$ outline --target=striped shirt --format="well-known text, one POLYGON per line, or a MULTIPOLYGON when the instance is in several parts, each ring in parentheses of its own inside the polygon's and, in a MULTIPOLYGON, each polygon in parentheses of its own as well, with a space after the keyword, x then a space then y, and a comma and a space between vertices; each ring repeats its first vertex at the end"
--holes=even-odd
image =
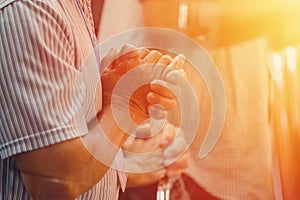
MULTIPOLYGON (((88 111, 93 105, 94 98, 86 95, 93 92, 100 75, 87 70, 79 70, 84 59, 93 51, 92 41, 96 41, 91 12, 90 1, 79 0, 82 13, 75 0, 63 0, 59 1, 47 0, 0 0, 0 62, 1 66, 0 73, 1 90, 0 115, 0 153, 1 157, 0 168, 0 199, 31 199, 24 185, 13 156, 19 153, 29 151, 74 138, 87 134, 87 119, 89 115, 88 111), (88 75, 88 79, 83 78, 88 75)), ((111 168, 98 184, 77 199, 117 199, 119 190, 118 177, 122 180, 122 174, 111 168)), ((115 160, 114 164, 120 165, 122 158, 121 151, 115 160)))

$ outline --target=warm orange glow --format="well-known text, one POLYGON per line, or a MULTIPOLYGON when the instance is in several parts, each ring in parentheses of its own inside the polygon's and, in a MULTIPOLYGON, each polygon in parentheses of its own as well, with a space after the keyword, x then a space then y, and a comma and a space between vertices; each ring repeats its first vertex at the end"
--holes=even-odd
POLYGON ((182 3, 179 5, 179 9, 178 24, 179 28, 186 28, 187 24, 188 16, 188 5, 186 3, 182 3))
POLYGON ((295 47, 291 46, 288 46, 285 50, 286 61, 287 67, 290 71, 295 72, 296 68, 296 59, 297 61, 296 55, 296 51, 295 47))
POLYGON ((273 99, 272 97, 271 114, 271 126, 274 137, 275 153, 274 155, 278 156, 279 162, 281 183, 283 196, 283 199, 292 199, 297 196, 300 174, 298 170, 300 151, 299 145, 300 141, 299 133, 300 127, 299 123, 300 115, 300 89, 299 85, 300 81, 299 72, 299 49, 294 46, 288 46, 274 53, 272 53, 270 71, 272 79, 271 84, 275 86, 272 91, 273 99))
MULTIPOLYGON (((141 27, 146 26, 168 28, 182 32, 196 40, 209 51, 221 50, 222 54, 215 58, 217 62, 228 66, 228 73, 224 72, 225 84, 231 85, 226 90, 231 91, 239 90, 239 82, 234 77, 247 72, 247 77, 251 77, 252 73, 258 74, 263 71, 245 68, 243 58, 249 56, 240 51, 229 51, 230 48, 241 45, 258 38, 268 38, 268 48, 254 49, 267 55, 271 79, 265 78, 270 86, 270 90, 264 93, 267 100, 271 96, 270 105, 264 109, 269 111, 271 133, 274 137, 274 155, 278 156, 279 165, 283 199, 295 199, 299 198, 300 173, 298 167, 300 163, 300 65, 300 46, 296 47, 300 42, 300 0, 255 0, 251 1, 239 0, 138 0, 141 4, 141 16, 134 16, 128 20, 128 24, 132 25, 133 19, 141 19, 142 23, 126 28, 141 27), (226 56, 238 57, 240 61, 235 74, 231 66, 231 60, 225 60, 226 56)), ((132 13, 130 9, 121 17, 119 11, 113 22, 111 14, 116 10, 114 6, 109 15, 109 22, 103 27, 103 31, 120 23, 120 31, 123 31, 124 24, 123 20, 132 13)), ((207 91, 198 84, 196 90, 201 91, 198 96, 205 96, 207 91)), ((205 110, 200 112, 208 112, 211 108, 210 102, 201 101, 204 105, 205 110)), ((250 62, 253 66, 260 62, 253 57, 253 61, 250 62)), ((228 99, 235 97, 240 100, 240 95, 232 96, 228 95, 228 99)), ((114 0, 119 6, 123 1, 114 0)), ((228 101, 228 104, 235 106, 235 103, 228 101)), ((256 119, 262 116, 258 115, 252 117, 256 119)), ((253 76, 254 84, 257 77, 253 76)), ((245 88, 245 95, 249 88, 245 88)), ((253 102, 257 101, 254 95, 253 102)), ((256 59, 266 59, 260 57, 256 59)))
POLYGON ((275 82, 278 88, 282 89, 283 87, 283 60, 281 55, 279 54, 281 53, 272 53, 271 56, 271 62, 270 69, 273 81, 275 82))

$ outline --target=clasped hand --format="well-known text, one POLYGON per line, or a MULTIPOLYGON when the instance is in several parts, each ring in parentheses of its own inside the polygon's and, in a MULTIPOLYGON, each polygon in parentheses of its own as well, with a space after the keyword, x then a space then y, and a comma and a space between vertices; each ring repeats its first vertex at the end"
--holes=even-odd
POLYGON ((149 117, 149 111, 152 105, 160 105, 166 110, 173 109, 176 104, 176 97, 172 90, 180 90, 178 85, 176 85, 176 76, 184 75, 184 71, 182 67, 184 63, 184 59, 182 55, 180 55, 172 59, 172 57, 167 55, 163 55, 159 52, 155 50, 151 51, 145 48, 135 48, 131 46, 124 46, 119 53, 116 49, 111 49, 107 56, 101 61, 101 71, 103 71, 101 77, 103 92, 103 106, 111 105, 114 101, 114 106, 118 107, 118 109, 127 111, 127 105, 132 119, 137 125, 149 117), (138 82, 142 83, 131 96, 129 102, 127 102, 123 94, 114 94, 114 98, 118 100, 112 101, 112 95, 115 90, 117 82, 124 76, 134 71, 135 76, 130 76, 130 79, 122 85, 125 90, 138 82), (145 84, 143 84, 143 80, 145 80, 145 84))
MULTIPOLYGON (((158 180, 164 176, 178 176, 187 165, 187 156, 184 152, 186 146, 183 133, 177 128, 166 122, 158 134, 151 138, 150 123, 144 121, 152 114, 151 118, 162 119, 166 117, 166 111, 173 109, 176 105, 176 96, 174 91, 180 91, 180 87, 176 81, 176 76, 186 76, 183 69, 184 61, 184 55, 179 55, 174 58, 168 55, 163 55, 159 51, 142 48, 137 48, 129 46, 124 46, 119 53, 116 49, 111 49, 107 56, 101 61, 101 69, 102 73, 101 77, 103 92, 103 106, 111 106, 113 93, 118 82, 125 75, 133 70, 137 72, 138 77, 131 77, 131 81, 125 83, 125 87, 129 87, 138 79, 145 79, 149 81, 142 85, 131 94, 130 101, 126 101, 122 94, 113 97, 118 98, 117 105, 118 109, 123 110, 127 110, 127 104, 132 119, 136 124, 145 126, 144 129, 139 127, 136 129, 143 130, 140 135, 148 136, 148 139, 136 138, 129 138, 124 147, 124 150, 130 153, 125 153, 125 157, 126 163, 131 165, 130 170, 135 170, 139 172, 146 170, 145 159, 138 160, 131 153, 140 153, 144 150, 148 153, 152 151, 158 151, 157 156, 154 154, 146 158, 149 163, 153 158, 152 167, 149 172, 141 176, 137 180, 133 185, 146 184, 158 180), (159 109, 153 105, 160 105, 159 109)), ((139 135, 139 130, 134 133, 139 135)))

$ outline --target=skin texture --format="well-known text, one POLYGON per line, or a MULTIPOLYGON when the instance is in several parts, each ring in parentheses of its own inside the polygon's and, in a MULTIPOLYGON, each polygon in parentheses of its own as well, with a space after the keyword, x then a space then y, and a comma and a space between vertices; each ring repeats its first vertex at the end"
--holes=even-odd
MULTIPOLYGON (((69 140, 42 148, 17 155, 15 159, 20 170, 26 188, 34 199, 73 199, 87 191, 100 181, 109 167, 96 159, 98 153, 100 157, 103 152, 101 141, 94 139, 98 137, 93 134, 88 133, 83 137, 69 140)), ((129 70, 143 62, 150 63, 157 63, 163 55, 156 51, 152 51, 145 49, 134 49, 130 48, 131 52, 126 55, 114 59, 105 72, 102 78, 103 102, 103 107, 101 112, 98 116, 98 122, 112 143, 119 147, 121 147, 128 136, 118 128, 114 120, 110 105, 110 99, 113 87, 121 76, 129 70)), ((148 116, 147 108, 151 105, 151 101, 159 103, 170 110, 173 106, 168 104, 173 101, 169 96, 164 94, 167 90, 152 91, 149 85, 147 92, 141 91, 142 95, 135 95, 129 105, 134 120, 138 122, 148 116), (147 103, 146 97, 151 91, 156 97, 147 103)), ((118 149, 110 151, 112 161, 118 149)), ((127 50, 129 47, 124 47, 120 52, 127 50)))
MULTIPOLYGON (((164 167, 161 167, 154 171, 143 173, 138 172, 134 173, 128 173, 128 177, 127 188, 145 186, 156 182, 165 177, 172 179, 175 179, 180 176, 188 165, 188 151, 185 152, 186 148, 185 138, 179 136, 177 127, 167 122, 167 123, 158 135, 156 135, 147 139, 139 138, 132 139, 127 140, 123 146, 124 150, 136 153, 145 153, 152 152, 163 149, 164 154, 162 159, 166 162, 172 160, 172 163, 163 163, 164 167), (171 148, 177 150, 170 152, 171 148), (168 154, 164 153, 168 151, 168 154)), ((150 85, 151 90, 147 97, 147 101, 151 104, 162 104, 166 110, 171 110, 178 106, 175 95, 169 90, 165 88, 163 84, 159 84, 153 81, 150 85), (150 99, 149 95, 154 95, 157 99, 150 99), (160 91, 165 91, 162 93, 158 92, 160 91), (163 96, 157 95, 162 94, 163 96)), ((182 61, 183 55, 179 55, 177 56, 167 51, 159 50, 163 55, 158 62, 159 63, 169 67, 169 68, 176 69, 179 74, 184 77, 188 77, 183 69, 183 68, 186 63, 182 61)), ((134 162, 137 160, 131 160, 128 162, 134 162)), ((139 161, 140 163, 144 163, 143 161, 139 161)), ((161 114, 166 116, 166 113, 161 114)), ((126 159, 126 153, 125 155, 125 161, 126 159)), ((162 116, 163 119, 165 116, 162 116)))

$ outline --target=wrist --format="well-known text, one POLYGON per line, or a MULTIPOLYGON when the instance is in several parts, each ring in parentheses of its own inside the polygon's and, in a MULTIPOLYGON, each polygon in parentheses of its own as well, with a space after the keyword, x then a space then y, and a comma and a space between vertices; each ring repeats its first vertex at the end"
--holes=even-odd
POLYGON ((128 134, 122 131, 114 118, 115 117, 112 112, 111 105, 112 104, 106 104, 108 105, 104 105, 101 111, 102 112, 97 113, 97 116, 98 122, 103 132, 111 142, 115 145, 119 147, 121 147, 128 137, 128 134))

